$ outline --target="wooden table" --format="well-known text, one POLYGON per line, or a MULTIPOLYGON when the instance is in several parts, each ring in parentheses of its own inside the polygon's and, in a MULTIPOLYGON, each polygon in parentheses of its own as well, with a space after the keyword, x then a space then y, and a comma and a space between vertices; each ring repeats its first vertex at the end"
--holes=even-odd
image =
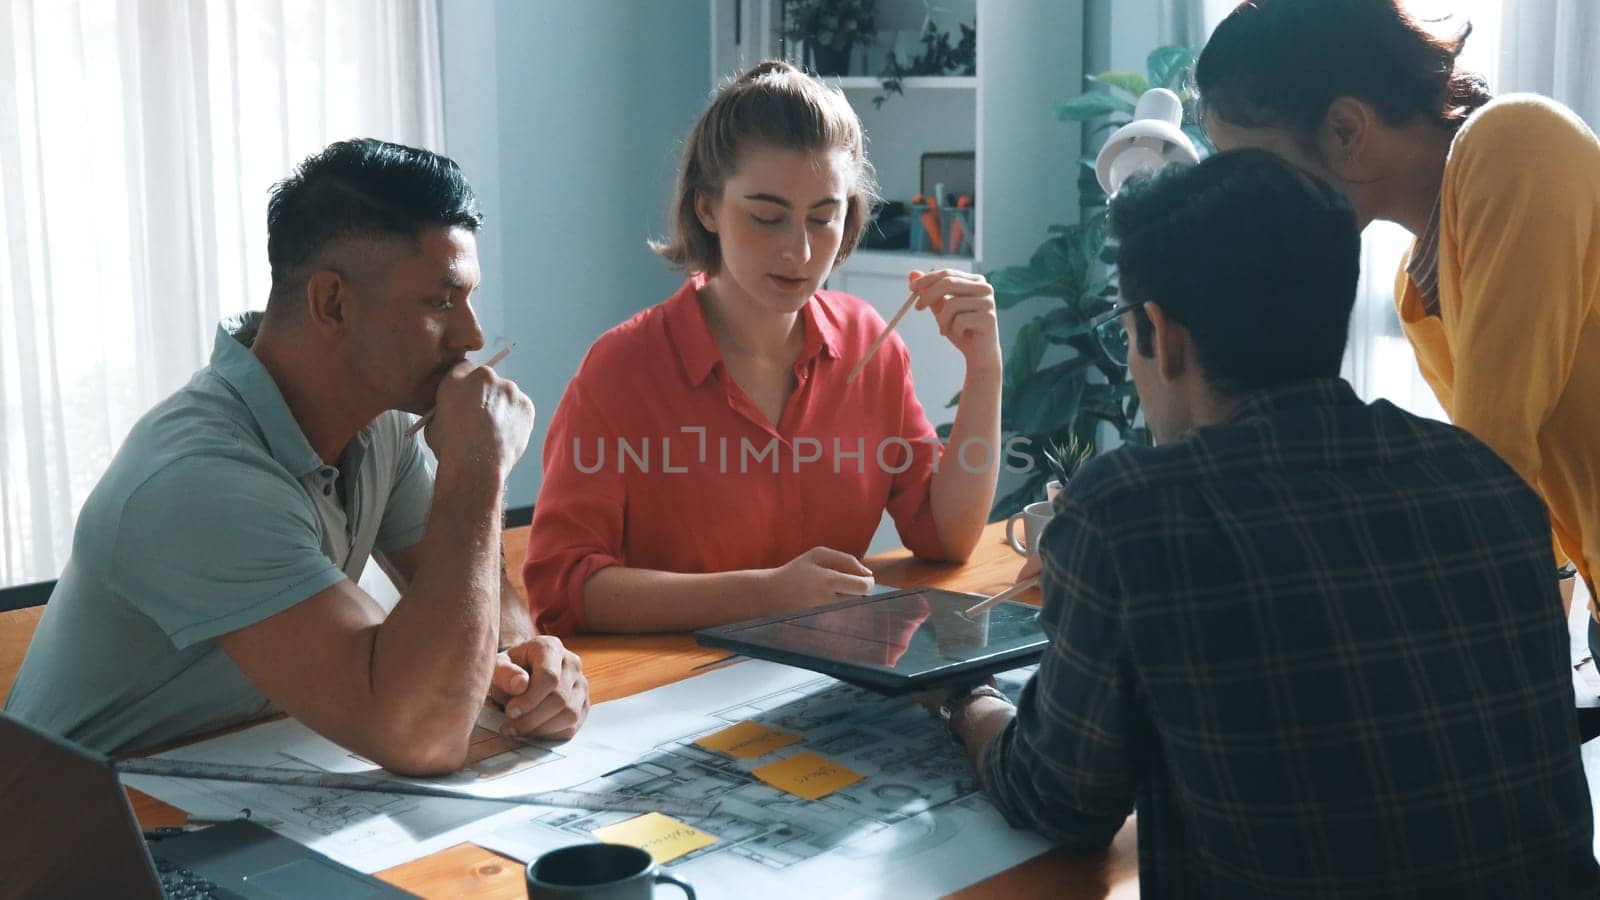
MULTIPOLYGON (((962 900, 981 898, 1137 898, 1136 831, 1131 817, 1107 852, 1086 857, 1051 851, 951 895, 962 900)), ((650 636, 581 635, 566 642, 582 659, 594 702, 605 702, 697 675, 695 667, 724 657, 723 651, 700 648, 687 633, 650 636)), ((378 877, 423 897, 459 897, 525 898, 522 863, 466 842, 378 873, 378 877)), ((964 565, 938 565, 915 560, 904 550, 867 559, 879 582, 900 587, 929 586, 991 594, 1009 585, 1020 566, 1020 558, 1005 544, 1003 522, 988 526, 972 560, 964 565)), ((182 824, 187 818, 182 811, 130 788, 136 816, 145 827, 182 824)), ((508 570, 519 574, 526 545, 509 538, 506 543, 508 570)))

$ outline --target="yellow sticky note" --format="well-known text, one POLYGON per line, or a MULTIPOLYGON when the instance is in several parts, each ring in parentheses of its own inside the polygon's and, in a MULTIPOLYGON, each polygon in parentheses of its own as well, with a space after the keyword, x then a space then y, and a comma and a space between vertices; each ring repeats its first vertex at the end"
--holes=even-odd
POLYGON ((863 779, 862 775, 841 766, 807 750, 787 759, 756 768, 751 772, 759 779, 779 789, 808 800, 816 800, 863 779))
POLYGON ((731 727, 695 740, 694 744, 703 748, 741 759, 753 759, 798 742, 802 739, 793 734, 768 728, 753 721, 743 721, 731 727))
POLYGON ((658 813, 649 813, 616 824, 593 830, 591 834, 605 842, 629 845, 643 849, 650 853, 657 863, 662 864, 713 843, 718 839, 691 826, 658 813))

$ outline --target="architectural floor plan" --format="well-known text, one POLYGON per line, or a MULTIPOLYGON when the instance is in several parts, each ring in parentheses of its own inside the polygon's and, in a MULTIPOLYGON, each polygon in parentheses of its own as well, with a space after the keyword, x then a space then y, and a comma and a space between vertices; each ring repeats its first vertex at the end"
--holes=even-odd
MULTIPOLYGON (((783 792, 752 777, 749 770, 769 759, 739 760, 692 744, 708 730, 682 735, 627 766, 575 787, 590 792, 652 795, 716 801, 721 805, 713 816, 693 820, 694 826, 718 838, 718 842, 681 858, 685 863, 702 856, 729 852, 777 871, 864 838, 930 809, 977 793, 978 786, 963 755, 921 707, 907 700, 888 700, 862 689, 820 677, 792 688, 749 699, 713 712, 714 730, 746 720, 802 736, 804 748, 866 776, 862 781, 813 802, 783 792)), ((586 838, 593 830, 630 818, 629 813, 560 810, 538 817, 539 822, 586 838)))
MULTIPOLYGON (((841 896, 874 896, 872 885, 908 887, 904 880, 883 881, 886 868, 913 878, 928 874, 930 889, 948 890, 990 874, 982 871, 952 883, 950 876, 976 846, 995 844, 981 858, 1003 868, 1046 848, 1038 837, 1009 829, 983 798, 964 754, 922 707, 907 699, 892 699, 821 676, 809 675, 768 691, 754 692, 705 710, 692 731, 668 735, 629 764, 573 787, 577 790, 711 800, 721 804, 713 815, 684 820, 717 840, 665 863, 668 869, 694 883, 702 897, 818 895, 841 896), (818 800, 808 801, 761 782, 750 770, 800 751, 818 754, 865 777, 818 800), (744 721, 800 736, 799 742, 757 759, 739 759, 695 745, 696 740, 744 721)), ((548 810, 478 842, 526 858, 564 843, 590 839, 594 831, 629 819, 629 813, 548 810)), ((1015 698, 1032 670, 1018 670, 999 677, 1002 689, 1015 698)), ((772 664, 745 663, 724 672, 772 664)))
MULTIPOLYGON (((702 898, 761 896, 762 900, 941 895, 1048 850, 1043 838, 1010 828, 983 798, 963 754, 921 707, 907 699, 890 699, 810 672, 760 661, 746 661, 634 696, 598 705, 576 739, 554 747, 500 739, 495 714, 485 713, 467 770, 437 782, 484 797, 561 789, 629 796, 716 801, 714 814, 682 818, 682 823, 711 838, 664 862, 672 872, 693 882, 702 898), (755 773, 807 754, 823 759, 849 776, 812 801, 780 789, 755 773), (695 744, 741 723, 748 729, 782 732, 785 739, 758 747, 759 756, 740 758, 695 744)), ((635 822, 636 812, 598 812, 307 788, 129 775, 127 783, 198 816, 227 817, 249 807, 253 818, 276 820, 275 829, 353 867, 374 872, 467 840, 524 861, 556 847, 597 839, 593 831, 635 822)), ((341 773, 374 774, 374 766, 287 718, 161 754, 165 758, 341 773)), ((1030 673, 1023 669, 1000 677, 1002 689, 1015 696, 1030 673)))

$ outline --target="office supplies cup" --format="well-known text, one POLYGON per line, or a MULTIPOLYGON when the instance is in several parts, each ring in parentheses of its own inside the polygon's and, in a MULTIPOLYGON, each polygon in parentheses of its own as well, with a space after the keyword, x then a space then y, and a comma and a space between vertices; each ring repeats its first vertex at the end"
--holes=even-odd
POLYGON ((680 888, 689 900, 695 900, 695 892, 690 885, 659 870, 650 854, 644 850, 624 844, 591 843, 564 847, 545 853, 528 864, 525 871, 528 900, 652 900, 656 884, 667 883, 680 888))
POLYGON ((1038 501, 1027 505, 1021 512, 1014 514, 1007 520, 1006 529, 1007 542, 1017 554, 1031 557, 1037 556, 1038 541, 1046 525, 1053 516, 1053 504, 1049 501, 1038 501), (1023 525, 1023 536, 1020 542, 1014 530, 1019 520, 1023 525))

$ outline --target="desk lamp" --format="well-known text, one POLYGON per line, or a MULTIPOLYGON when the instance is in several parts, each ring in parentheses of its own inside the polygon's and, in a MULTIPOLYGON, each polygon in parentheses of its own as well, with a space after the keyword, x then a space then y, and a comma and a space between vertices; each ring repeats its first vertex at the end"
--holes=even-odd
POLYGON ((1097 155, 1095 169, 1098 182, 1108 196, 1114 194, 1129 177, 1137 173, 1152 173, 1169 164, 1196 165, 1200 160, 1191 139, 1181 130, 1183 112, 1181 99, 1174 93, 1164 88, 1154 88, 1144 93, 1137 102, 1133 120, 1119 128, 1106 142, 1097 155))

